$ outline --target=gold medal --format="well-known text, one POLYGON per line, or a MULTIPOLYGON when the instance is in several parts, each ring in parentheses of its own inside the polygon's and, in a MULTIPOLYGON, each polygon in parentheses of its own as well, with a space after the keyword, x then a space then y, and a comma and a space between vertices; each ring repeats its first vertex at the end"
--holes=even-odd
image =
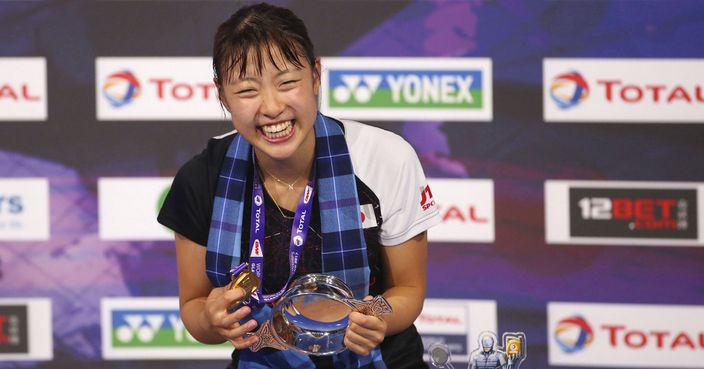
POLYGON ((241 288, 245 291, 245 295, 242 297, 233 301, 228 308, 228 310, 232 310, 252 296, 257 290, 260 282, 258 277, 254 273, 250 271, 245 269, 236 275, 232 275, 232 280, 230 284, 228 289, 241 288))

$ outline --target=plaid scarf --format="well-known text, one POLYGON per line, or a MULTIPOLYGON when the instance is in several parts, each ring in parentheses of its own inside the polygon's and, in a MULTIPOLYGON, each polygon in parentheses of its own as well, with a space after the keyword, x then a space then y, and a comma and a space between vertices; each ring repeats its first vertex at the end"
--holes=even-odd
MULTIPOLYGON (((352 290, 357 299, 368 295, 370 270, 368 266, 366 245, 362 228, 354 171, 342 128, 337 122, 318 113, 314 126, 316 137, 315 156, 317 171, 316 194, 319 202, 322 238, 322 272, 342 279, 352 290)), ((231 142, 220 170, 214 201, 206 255, 206 272, 212 284, 217 287, 226 286, 230 281, 229 271, 241 263, 241 238, 244 213, 244 199, 247 177, 251 160, 251 145, 238 133, 231 142)), ((290 350, 282 351, 265 349, 256 353, 246 350, 241 351, 239 368, 315 368, 307 356, 290 350)), ((336 367, 353 368, 385 368, 378 347, 370 356, 362 357, 348 351, 335 355, 333 359, 336 367)), ((251 314, 260 324, 271 317, 270 308, 265 305, 251 314)))

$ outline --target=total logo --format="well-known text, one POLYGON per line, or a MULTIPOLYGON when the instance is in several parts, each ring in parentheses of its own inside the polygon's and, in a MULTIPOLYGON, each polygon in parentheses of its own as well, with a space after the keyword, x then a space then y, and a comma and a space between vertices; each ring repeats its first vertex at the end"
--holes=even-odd
POLYGON ((549 361, 550 365, 655 367, 670 368, 677 367, 698 368, 702 365, 696 358, 701 358, 704 353, 704 332, 701 328, 704 321, 704 307, 681 305, 649 305, 551 302, 548 306, 548 329, 553 334, 549 342, 549 361))
POLYGON ((217 89, 212 80, 212 68, 210 58, 113 58, 101 57, 96 59, 96 90, 97 116, 99 120, 163 120, 212 119, 222 120, 226 118, 225 110, 221 108, 217 95, 217 89))
POLYGON ((621 102, 625 103, 634 104, 642 102, 649 102, 657 104, 664 104, 683 103, 687 104, 698 103, 704 103, 703 87, 701 85, 693 86, 686 86, 678 84, 670 85, 628 83, 630 82, 620 79, 599 79, 596 84, 603 87, 604 98, 610 103, 617 103, 621 102))
POLYGON ((0 120, 8 120, 12 121, 43 120, 47 120, 47 92, 46 59, 37 57, 32 58, 16 57, 0 57, 0 120))
POLYGON ((425 324, 435 325, 436 324, 465 324, 463 320, 459 316, 455 315, 439 314, 426 313, 419 315, 417 320, 425 324))
MULTIPOLYGON (((658 84, 643 84, 633 83, 620 79, 597 79, 595 83, 599 96, 609 103, 614 104, 620 103, 635 104, 642 102, 650 102, 656 104, 669 104, 678 102, 687 103, 704 103, 703 86, 696 86, 686 87, 682 85, 669 86, 658 84)), ((589 96, 589 87, 586 81, 579 72, 575 71, 561 74, 555 77, 550 87, 550 96, 560 109, 569 109, 579 104, 589 96)))
POLYGON ((0 85, 0 100, 8 100, 17 102, 24 101, 39 101, 41 98, 36 93, 31 91, 31 88, 28 83, 23 83, 15 85, 7 83, 0 85))
MULTIPOLYGON (((216 88, 213 83, 196 83, 180 82, 168 77, 147 78, 145 89, 159 101, 169 100, 182 101, 186 101, 194 99, 205 100, 209 100, 217 96, 216 88)), ((105 97, 111 105, 118 108, 128 104, 137 99, 142 93, 142 85, 134 74, 128 70, 123 70, 111 74, 107 77, 103 87, 103 93, 105 97)))
MULTIPOLYGON (((662 350, 669 349, 673 350, 680 349, 704 349, 704 331, 693 335, 683 331, 676 332, 665 330, 645 330, 634 328, 630 328, 626 325, 614 323, 615 324, 603 324, 599 327, 601 337, 608 340, 607 345, 616 349, 621 348, 640 349, 646 347, 662 350)), ((563 319, 558 324, 554 334, 554 339, 566 353, 571 353, 581 351, 588 347, 594 341, 594 332, 585 319, 578 315, 563 319)))
POLYGON ((554 338, 557 343, 565 352, 569 353, 581 351, 592 343, 594 336, 593 330, 583 317, 578 315, 566 318, 559 321, 554 333, 554 338))
POLYGON ((463 59, 455 60, 439 58, 326 58, 322 61, 323 69, 323 90, 321 110, 330 114, 346 118, 379 119, 385 120, 402 119, 416 119, 420 113, 429 119, 437 118, 449 120, 487 120, 491 118, 491 61, 487 59, 463 59))
POLYGON ((447 222, 472 223, 479 224, 485 224, 489 222, 489 218, 485 215, 479 215, 478 212, 477 206, 470 204, 465 207, 457 204, 451 204, 446 208, 440 207, 442 222, 447 222))
POLYGON ((587 98, 589 94, 589 86, 580 73, 573 71, 558 75, 553 80, 550 87, 550 96, 560 109, 568 109, 576 106, 587 98))
POLYGON ((704 119, 702 108, 704 104, 704 85, 690 77, 704 73, 704 61, 683 59, 563 59, 549 58, 544 60, 544 112, 546 121, 566 122, 570 121, 641 122, 682 122, 701 123, 704 119))
POLYGON ((609 344, 611 347, 618 348, 622 347, 634 349, 640 349, 646 347, 654 348, 658 350, 674 350, 685 349, 700 350, 704 349, 704 331, 692 334, 684 331, 656 330, 643 330, 619 324, 614 324, 608 325, 601 325, 601 329, 608 332, 609 344))
POLYGON ((125 70, 110 74, 103 85, 103 95, 109 102, 113 106, 118 108, 127 104, 131 103, 134 99, 138 98, 141 92, 141 84, 130 70, 125 70))
POLYGON ((494 202, 493 181, 481 179, 432 179, 428 181, 437 195, 431 199, 438 204, 434 205, 439 210, 442 222, 428 231, 429 240, 441 242, 493 242, 495 234, 494 225, 494 202))

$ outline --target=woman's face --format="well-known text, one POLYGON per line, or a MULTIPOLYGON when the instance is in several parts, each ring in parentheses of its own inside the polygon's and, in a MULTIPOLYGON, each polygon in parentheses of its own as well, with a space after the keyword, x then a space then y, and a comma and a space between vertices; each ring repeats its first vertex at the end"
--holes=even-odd
POLYGON ((271 159, 279 161, 296 158, 296 154, 301 154, 307 150, 313 150, 315 139, 313 128, 317 112, 317 98, 320 86, 320 65, 318 60, 312 68, 305 58, 300 58, 304 68, 299 68, 283 58, 277 49, 270 50, 280 69, 272 63, 266 52, 262 52, 262 65, 261 74, 257 73, 255 58, 249 58, 245 75, 239 77, 237 65, 228 82, 224 80, 220 97, 226 107, 231 114, 234 127, 257 150, 257 154, 267 156, 271 159))

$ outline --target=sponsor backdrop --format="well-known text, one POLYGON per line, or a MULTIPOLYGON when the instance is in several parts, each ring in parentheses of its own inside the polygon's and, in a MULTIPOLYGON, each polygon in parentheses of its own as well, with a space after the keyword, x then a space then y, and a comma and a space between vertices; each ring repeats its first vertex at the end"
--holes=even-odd
MULTIPOLYGON (((417 324, 426 344, 446 342, 458 367, 464 367, 481 331, 526 332, 528 355, 523 368, 704 368, 704 48, 704 3, 697 1, 495 1, 281 1, 305 19, 323 64, 321 110, 337 117, 355 119, 399 133, 414 146, 429 178, 429 187, 418 190, 419 205, 437 203, 444 222, 429 233, 428 300, 417 324)), ((227 115, 217 102, 209 57, 215 27, 241 4, 237 2, 4 2, 0 4, 0 240, 0 368, 224 368, 230 348, 197 344, 185 331, 178 312, 175 257, 171 233, 156 223, 155 216, 177 168, 203 148, 208 138, 231 130, 227 115)), ((367 222, 374 222, 370 209, 361 208, 367 222)))

